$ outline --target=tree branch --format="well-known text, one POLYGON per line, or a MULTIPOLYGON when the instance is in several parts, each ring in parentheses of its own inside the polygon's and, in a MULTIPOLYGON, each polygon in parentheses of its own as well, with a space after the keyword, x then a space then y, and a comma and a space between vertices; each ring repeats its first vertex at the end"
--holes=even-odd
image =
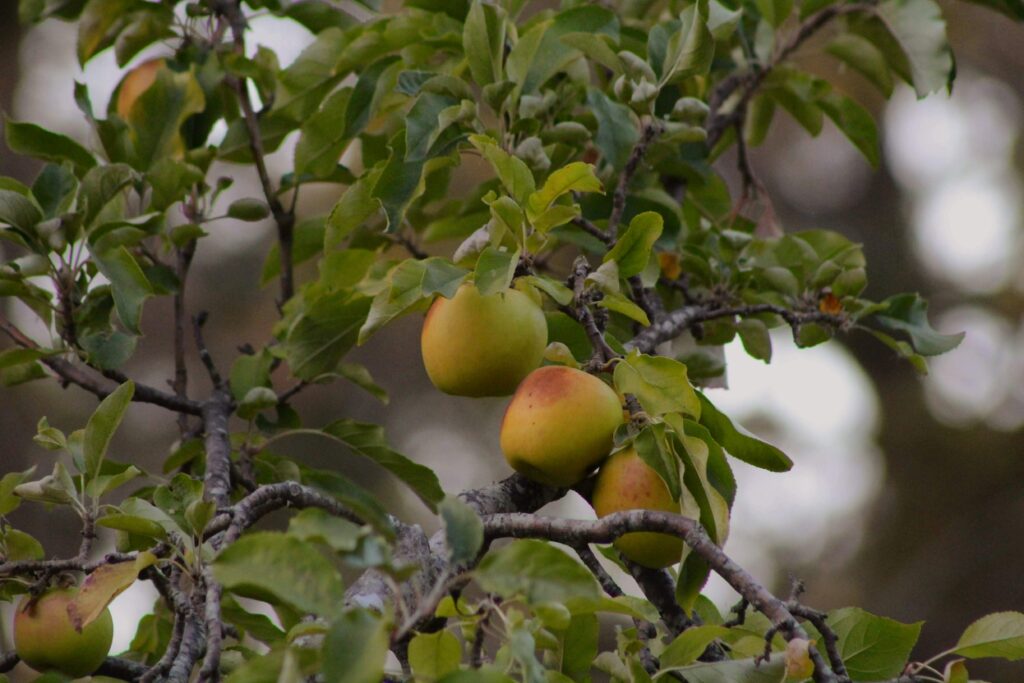
MULTIPOLYGON (((292 211, 286 210, 275 192, 267 169, 259 120, 255 112, 245 80, 228 76, 227 81, 235 91, 240 105, 248 134, 250 150, 265 198, 277 225, 280 259, 281 305, 294 295, 293 263, 293 249, 295 216, 292 211)), ((246 21, 239 4, 238 0, 228 0, 216 3, 216 9, 226 17, 230 24, 236 52, 245 55, 244 34, 246 27, 246 21)))
POLYGON ((651 142, 660 134, 662 129, 660 124, 652 119, 643 126, 640 139, 634 147, 619 177, 617 185, 612 198, 612 209, 609 216, 607 234, 612 237, 617 235, 619 225, 624 211, 629 185, 639 166, 651 142))
POLYGON ((229 393, 224 389, 218 388, 204 404, 202 413, 205 435, 206 469, 204 485, 206 496, 220 507, 230 506, 231 482, 230 476, 231 462, 230 457, 231 451, 230 436, 228 428, 229 419, 233 411, 233 402, 229 393))
MULTIPOLYGON (((729 557, 711 539, 698 522, 682 515, 648 510, 634 510, 612 514, 595 521, 565 519, 518 513, 493 514, 484 518, 485 538, 490 539, 505 537, 528 538, 541 538, 574 546, 583 543, 609 543, 626 533, 641 531, 667 533, 680 538, 737 592, 766 617, 786 639, 807 638, 807 634, 788 610, 786 604, 763 587, 756 579, 729 557)), ((837 683, 836 677, 815 648, 810 647, 810 656, 815 665, 814 680, 818 683, 837 683)))
MULTIPOLYGON (((86 372, 81 368, 62 358, 55 356, 47 356, 39 360, 61 378, 65 384, 74 384, 102 399, 109 395, 115 389, 106 387, 99 379, 86 372)), ((193 415, 199 415, 201 411, 201 403, 179 397, 137 382, 132 401, 153 404, 175 412, 193 415)), ((0 318, 0 329, 20 347, 28 349, 40 349, 39 345, 6 319, 0 318)), ((117 373, 122 383, 129 378, 122 373, 117 373)))
POLYGON ((714 148, 726 131, 740 122, 742 113, 753 96, 773 69, 788 58, 807 40, 838 16, 854 13, 875 11, 874 2, 857 2, 857 3, 833 5, 823 9, 810 17, 801 24, 790 38, 778 48, 767 65, 755 65, 751 71, 745 74, 734 74, 722 80, 714 89, 709 97, 709 111, 706 128, 708 133, 706 145, 710 149, 714 148), (725 104, 739 90, 738 101, 726 112, 721 111, 725 104))
POLYGON ((684 306, 664 316, 642 331, 625 345, 627 350, 636 349, 649 354, 660 344, 676 337, 697 323, 727 317, 746 317, 766 313, 771 313, 781 316, 795 331, 801 325, 812 322, 823 323, 842 330, 850 323, 845 317, 821 312, 816 310, 796 311, 771 304, 755 304, 743 306, 723 306, 713 303, 684 306))

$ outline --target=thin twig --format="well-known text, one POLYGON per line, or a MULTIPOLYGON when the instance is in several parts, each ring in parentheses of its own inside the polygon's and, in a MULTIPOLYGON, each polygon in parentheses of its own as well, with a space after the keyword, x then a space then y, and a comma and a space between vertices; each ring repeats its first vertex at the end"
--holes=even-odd
POLYGON ((643 126, 640 139, 634 147, 619 177, 617 185, 612 198, 612 209, 609 216, 607 233, 611 236, 617 235, 618 228, 624 211, 629 185, 639 166, 650 144, 660 133, 662 129, 661 124, 652 119, 643 126))
POLYGON ((607 246, 613 245, 615 238, 606 231, 600 228, 596 224, 581 216, 572 219, 571 223, 598 239, 607 246))
MULTIPOLYGON (((98 379, 81 368, 58 356, 47 356, 39 360, 60 377, 64 384, 74 384, 102 399, 109 395, 114 389, 106 386, 98 379)), ((175 412, 199 415, 201 411, 201 404, 195 401, 184 399, 141 383, 135 382, 133 401, 153 404, 175 412)), ((20 347, 30 349, 40 349, 39 345, 6 319, 0 318, 0 329, 20 347)), ((123 377, 122 383, 128 379, 123 373, 110 372, 111 376, 123 377)))

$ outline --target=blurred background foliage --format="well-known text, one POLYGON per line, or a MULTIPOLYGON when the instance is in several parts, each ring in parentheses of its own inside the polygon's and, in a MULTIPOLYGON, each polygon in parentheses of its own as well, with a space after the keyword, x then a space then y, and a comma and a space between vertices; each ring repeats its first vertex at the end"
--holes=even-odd
MULTIPOLYGON (((736 464, 741 488, 728 550, 777 592, 785 593, 790 575, 807 581, 807 602, 823 609, 852 603, 902 621, 927 620, 917 652, 936 652, 955 640, 966 623, 987 612, 1024 607, 1024 429, 1024 153, 1020 141, 1024 117, 1024 26, 964 2, 944 2, 958 73, 954 92, 918 102, 906 86, 886 106, 871 85, 855 73, 839 74, 845 90, 880 116, 884 163, 875 172, 830 124, 815 140, 786 119, 751 156, 786 230, 828 227, 864 244, 871 278, 866 296, 879 299, 898 291, 919 291, 929 299, 937 329, 968 332, 960 349, 932 361, 932 373, 923 379, 880 344, 859 335, 801 352, 780 337, 771 366, 749 359, 738 346, 728 348, 730 389, 712 391, 718 405, 794 456, 796 468, 783 477, 736 464)), ((342 415, 385 423, 391 442, 402 452, 436 469, 449 492, 489 482, 508 474, 496 442, 504 399, 473 400, 442 395, 428 383, 418 354, 419 319, 414 315, 384 329, 373 347, 355 353, 392 396, 386 407, 348 384, 312 388, 297 399, 297 408, 317 425, 342 415)), ((72 78, 87 83, 100 110, 121 76, 110 53, 99 56, 82 73, 74 57, 74 27, 54 21, 29 30, 18 27, 16 1, 0 1, 0 107, 6 113, 87 140, 89 132, 72 100, 72 78)), ((214 354, 226 358, 242 343, 258 344, 275 315, 273 289, 259 287, 261 263, 271 243, 271 225, 222 221, 205 242, 193 269, 190 307, 212 314, 206 333, 214 354)), ((80 426, 94 406, 93 397, 46 381, 0 391, 0 463, 10 472, 47 457, 31 440, 39 416, 66 430, 80 426)), ((115 445, 118 456, 155 472, 178 434, 172 418, 157 407, 134 405, 115 445)), ((169 301, 154 300, 145 309, 143 343, 127 371, 147 383, 161 386, 170 376, 169 301)), ((387 479, 336 449, 296 439, 293 451, 311 464, 339 466, 411 517, 418 512, 387 479)), ((49 554, 67 554, 77 545, 77 521, 61 510, 48 514, 27 505, 15 513, 15 524, 44 540, 49 554)), ((311 38, 304 28, 268 18, 253 20, 256 41, 270 45, 287 64, 311 38)), ((153 604, 149 596, 135 590, 119 598, 115 649, 126 644, 137 618, 153 604)), ((11 155, 0 141, 0 174, 28 180, 38 171, 33 161, 11 155)), ((336 185, 304 193, 299 216, 326 212, 336 199, 336 185)), ((799 58, 810 71, 836 68, 819 40, 802 50, 799 58)), ((235 175, 234 195, 253 196, 253 169, 226 165, 213 173, 235 175)), ((561 514, 592 515, 585 503, 569 500, 559 503, 561 514)), ((710 584, 711 596, 725 608, 735 598, 723 584, 710 584)), ((290 165, 290 143, 269 159, 279 174, 290 165)), ((990 668, 992 680, 1019 680, 1020 667, 990 668)), ((480 169, 468 165, 459 169, 461 188, 470 187, 480 169)), ((5 313, 32 331, 29 317, 12 305, 5 313)), ((151 49, 135 62, 161 53, 151 49)))

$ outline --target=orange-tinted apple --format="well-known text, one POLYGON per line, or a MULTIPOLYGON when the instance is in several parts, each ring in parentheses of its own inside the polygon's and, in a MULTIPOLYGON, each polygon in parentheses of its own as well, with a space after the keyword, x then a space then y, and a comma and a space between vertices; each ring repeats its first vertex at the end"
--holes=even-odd
POLYGON ((523 292, 513 289, 483 296, 474 284, 463 284, 452 299, 439 298, 432 305, 426 317, 421 336, 421 351, 427 373, 433 384, 443 392, 463 396, 501 396, 511 394, 526 376, 541 364, 547 341, 547 325, 542 311, 536 302, 523 292))
POLYGON ((581 480, 608 455, 612 448, 614 431, 624 421, 621 403, 615 391, 599 378, 576 369, 562 366, 547 366, 535 370, 520 384, 505 413, 500 435, 501 447, 508 462, 513 469, 540 483, 561 487, 572 486, 581 480))
POLYGON ((84 627, 81 632, 76 631, 67 611, 68 605, 78 592, 75 588, 57 588, 44 594, 31 605, 27 596, 18 605, 14 620, 14 643, 17 654, 27 665, 41 672, 54 670, 75 678, 87 676, 97 670, 108 654, 111 645, 113 631, 111 614, 106 608, 99 617, 84 627))
MULTIPOLYGON (((673 500, 667 487, 656 471, 645 463, 634 448, 627 448, 612 455, 599 470, 592 497, 592 504, 599 517, 626 510, 641 509, 678 513, 681 509, 679 502, 673 500)), ((683 549, 683 541, 671 535, 651 532, 635 532, 623 535, 614 542, 615 547, 627 558, 648 568, 663 568, 679 562, 683 549)))

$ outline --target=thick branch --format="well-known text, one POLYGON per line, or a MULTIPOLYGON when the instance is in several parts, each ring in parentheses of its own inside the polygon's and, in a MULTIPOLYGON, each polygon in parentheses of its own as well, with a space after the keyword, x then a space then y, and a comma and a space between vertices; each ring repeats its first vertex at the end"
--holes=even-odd
POLYGON ((148 669, 144 664, 123 658, 113 657, 108 657, 94 674, 127 681, 135 681, 140 679, 148 669))
POLYGON ((693 624, 676 600, 674 582, 665 570, 652 569, 627 561, 626 564, 631 574, 647 598, 659 612, 663 621, 673 636, 677 636, 693 624))
POLYGON ((202 413, 205 435, 206 469, 204 486, 207 497, 216 502, 219 507, 226 507, 230 506, 231 483, 230 476, 231 462, 230 458, 231 450, 228 423, 234 406, 230 395, 225 389, 217 389, 203 406, 202 413))
MULTIPOLYGON (((530 538, 542 538, 574 546, 584 543, 609 543, 626 533, 644 531, 667 533, 680 538, 735 590, 761 612, 786 639, 807 638, 807 634, 788 610, 785 603, 767 590, 756 579, 724 553, 711 539, 697 521, 681 515, 647 510, 634 510, 612 514, 595 521, 565 519, 518 513, 495 514, 484 518, 485 535, 489 539, 505 537, 530 538)), ((835 683, 837 679, 814 647, 810 653, 815 665, 814 680, 818 683, 835 683)))

